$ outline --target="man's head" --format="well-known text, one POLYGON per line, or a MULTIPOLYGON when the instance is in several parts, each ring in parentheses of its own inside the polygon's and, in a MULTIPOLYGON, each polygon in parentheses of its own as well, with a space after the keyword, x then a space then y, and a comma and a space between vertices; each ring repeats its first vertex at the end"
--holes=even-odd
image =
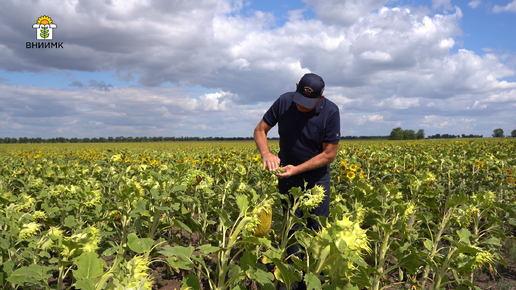
POLYGON ((300 105, 306 108, 313 108, 316 104, 318 100, 322 97, 325 86, 324 80, 318 75, 313 73, 306 73, 301 79, 297 85, 297 87, 293 100, 295 103, 300 105))

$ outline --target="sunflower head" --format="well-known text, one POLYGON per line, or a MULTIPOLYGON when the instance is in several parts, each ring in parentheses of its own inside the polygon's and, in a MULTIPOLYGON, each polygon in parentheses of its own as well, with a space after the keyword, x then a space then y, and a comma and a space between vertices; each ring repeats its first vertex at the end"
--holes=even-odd
POLYGON ((347 165, 344 159, 342 162, 341 160, 340 167, 340 171, 342 172, 346 171, 347 167, 347 165))
POLYGON ((323 186, 319 185, 315 185, 312 189, 306 191, 302 197, 301 198, 301 202, 300 207, 304 209, 310 210, 316 207, 324 200, 325 196, 325 190, 323 186))
POLYGON ((44 16, 46 15, 39 17, 37 21, 37 24, 41 24, 45 25, 47 24, 51 24, 53 23, 51 18, 48 16, 44 16))
POLYGON ((19 233, 19 237, 22 241, 23 240, 30 238, 35 235, 38 230, 39 230, 40 226, 38 223, 32 222, 31 223, 25 224, 23 226, 19 233))

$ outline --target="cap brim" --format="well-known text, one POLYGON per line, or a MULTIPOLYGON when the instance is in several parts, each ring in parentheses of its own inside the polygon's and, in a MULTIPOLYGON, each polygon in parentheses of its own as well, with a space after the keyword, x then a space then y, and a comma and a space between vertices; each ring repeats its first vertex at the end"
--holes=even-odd
POLYGON ((319 98, 310 98, 306 97, 301 94, 297 92, 294 92, 293 101, 298 104, 306 108, 310 109, 314 107, 317 102, 319 98))

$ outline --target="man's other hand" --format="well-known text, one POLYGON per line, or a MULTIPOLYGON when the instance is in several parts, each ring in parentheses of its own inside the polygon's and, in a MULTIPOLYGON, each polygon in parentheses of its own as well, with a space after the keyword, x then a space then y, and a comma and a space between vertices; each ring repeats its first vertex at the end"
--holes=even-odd
POLYGON ((262 168, 262 170, 268 169, 270 171, 275 171, 279 168, 280 160, 277 156, 271 153, 262 156, 263 163, 262 168))
POLYGON ((278 168, 284 172, 280 173, 277 173, 276 176, 280 178, 287 178, 297 174, 296 167, 296 166, 291 165, 287 165, 280 168, 278 168))

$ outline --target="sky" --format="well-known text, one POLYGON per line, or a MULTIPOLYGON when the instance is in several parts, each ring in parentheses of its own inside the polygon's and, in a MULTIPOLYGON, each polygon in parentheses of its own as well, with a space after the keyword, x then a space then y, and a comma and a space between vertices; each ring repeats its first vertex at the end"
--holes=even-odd
MULTIPOLYGON (((393 128, 424 130, 426 135, 443 134, 472 134, 490 137, 494 129, 501 128, 507 136, 516 128, 516 0, 427 0, 196 0, 55 0, 41 1, 3 0, 0 13, 3 23, 0 41, 0 137, 80 138, 130 136, 252 137, 254 129, 272 103, 283 93, 295 90, 296 84, 305 73, 313 72, 324 78, 326 84, 325 97, 337 105, 340 111, 342 136, 368 136, 389 135, 393 128), (51 39, 37 39, 38 30, 32 26, 43 20, 42 16, 49 18, 54 26, 51 39), (33 43, 61 44, 46 48, 31 47, 33 43)), ((268 133, 270 137, 278 137, 277 126, 268 133)))

